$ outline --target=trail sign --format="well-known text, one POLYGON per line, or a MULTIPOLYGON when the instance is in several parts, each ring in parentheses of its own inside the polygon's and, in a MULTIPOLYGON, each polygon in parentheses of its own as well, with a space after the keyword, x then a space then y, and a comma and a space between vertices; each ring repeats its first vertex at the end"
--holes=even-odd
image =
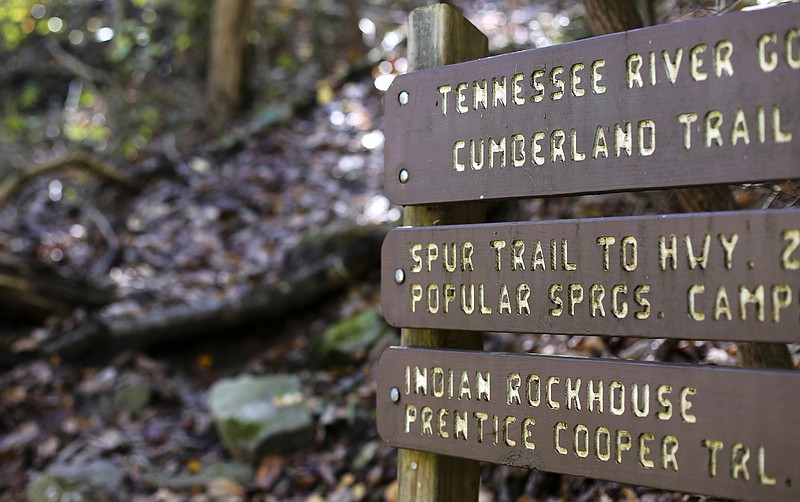
POLYGON ((544 48, 524 51, 397 76, 385 97, 385 190, 392 201, 406 205, 485 199, 591 193, 638 189, 797 178, 800 174, 800 5, 793 4, 752 12, 741 12, 648 28, 544 48))
POLYGON ((800 407, 800 374, 788 372, 508 354, 452 351, 395 347, 386 350, 379 361, 377 373, 378 430, 383 439, 393 446, 516 466, 731 498, 755 500, 797 500, 800 496, 800 437, 795 430, 800 407))
POLYGON ((382 247, 382 311, 388 322, 400 327, 541 333, 621 335, 691 339, 800 342, 800 210, 770 210, 682 215, 629 217, 433 227, 398 228, 390 231, 382 247))

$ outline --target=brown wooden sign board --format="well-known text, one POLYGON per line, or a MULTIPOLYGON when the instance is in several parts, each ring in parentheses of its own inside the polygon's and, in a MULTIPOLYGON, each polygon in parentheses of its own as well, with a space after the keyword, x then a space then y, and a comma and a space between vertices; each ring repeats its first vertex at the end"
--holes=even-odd
POLYGON ((436 68, 398 76, 385 96, 385 191, 392 201, 404 205, 487 199, 588 193, 795 178, 800 175, 800 5, 792 4, 751 12, 741 12, 670 24, 436 68))
POLYGON ((378 433, 391 446, 524 467, 715 496, 755 500, 798 500, 800 496, 800 434, 795 424, 800 413, 800 374, 788 372, 555 357, 391 347, 384 352, 377 366, 378 433))
POLYGON ((689 339, 800 342, 800 209, 660 216, 628 217, 434 227, 398 228, 390 231, 383 244, 381 302, 384 316, 390 324, 400 327, 538 333, 590 334, 689 339))

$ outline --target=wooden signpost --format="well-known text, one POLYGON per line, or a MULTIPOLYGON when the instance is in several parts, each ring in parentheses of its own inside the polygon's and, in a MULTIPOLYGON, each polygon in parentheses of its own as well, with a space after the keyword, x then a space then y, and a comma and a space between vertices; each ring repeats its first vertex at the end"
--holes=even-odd
POLYGON ((392 229, 384 242, 382 257, 382 301, 384 317, 395 326, 533 333, 598 334, 712 340, 800 342, 800 210, 779 210, 494 224, 392 229))
POLYGON ((800 374, 777 371, 507 354, 428 350, 395 347, 386 350, 378 364, 377 395, 380 435, 391 445, 516 466, 737 499, 774 500, 798 500, 800 496, 800 437, 795 427, 800 408, 800 374))
POLYGON ((800 333, 800 209, 514 223, 482 224, 480 200, 762 181, 800 177, 800 5, 795 4, 638 30, 564 45, 455 64, 484 55, 487 41, 449 5, 437 5, 415 10, 410 17, 409 57, 413 73, 398 77, 386 95, 386 192, 394 202, 405 205, 404 227, 389 232, 382 251, 382 307, 387 320, 402 329, 403 347, 387 349, 378 365, 378 430, 388 443, 401 449, 398 460, 399 500, 478 500, 478 460, 711 495, 756 500, 796 500, 800 495, 800 436, 793 425, 800 411, 800 374, 794 372, 481 353, 482 331, 582 334, 757 342, 799 342, 800 333))
MULTIPOLYGON (((417 9, 409 16, 409 70, 415 71, 487 56, 488 51, 488 39, 453 8, 445 3, 417 9)), ((439 455, 419 450, 401 449, 398 454, 398 489, 400 500, 409 501, 432 501, 457 500, 461 501, 477 499, 479 488, 479 465, 475 460, 439 455)), ((467 223, 478 223, 484 221, 483 208, 473 203, 446 204, 404 208, 403 225, 443 225, 467 223)), ((481 332, 460 332, 405 328, 401 330, 401 344, 407 345, 477 350, 482 350, 483 336, 481 332)))
POLYGON ((761 180, 800 178, 800 108, 800 5, 793 4, 752 12, 742 12, 636 30, 540 49, 529 50, 398 76, 386 94, 385 190, 390 199, 399 204, 427 204, 441 202, 602 192, 749 181, 756 173, 761 180))

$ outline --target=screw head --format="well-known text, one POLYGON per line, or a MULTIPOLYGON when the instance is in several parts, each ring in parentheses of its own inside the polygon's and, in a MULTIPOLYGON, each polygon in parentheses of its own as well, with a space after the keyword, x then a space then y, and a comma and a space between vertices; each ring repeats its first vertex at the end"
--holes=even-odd
POLYGON ((408 170, 404 168, 400 170, 399 175, 399 179, 400 183, 404 184, 408 182, 410 178, 410 174, 408 170))
POLYGON ((394 387, 390 390, 390 398, 393 403, 398 403, 400 400, 400 392, 398 388, 394 387))
POLYGON ((399 268, 395 270, 394 275, 394 279, 396 283, 398 285, 403 283, 405 278, 404 270, 400 268, 399 268))
POLYGON ((401 91, 398 95, 398 101, 401 106, 408 104, 409 100, 409 95, 407 91, 401 91))

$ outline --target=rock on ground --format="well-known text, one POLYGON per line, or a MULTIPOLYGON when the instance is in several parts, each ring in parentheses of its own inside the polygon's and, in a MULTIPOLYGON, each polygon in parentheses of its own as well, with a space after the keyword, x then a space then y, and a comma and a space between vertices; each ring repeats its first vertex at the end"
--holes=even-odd
POLYGON ((214 384, 209 392, 208 403, 212 419, 223 442, 235 458, 249 462, 255 462, 263 456, 270 453, 291 451, 310 445, 313 439, 311 415, 298 378, 293 376, 246 376, 221 380, 214 384))

